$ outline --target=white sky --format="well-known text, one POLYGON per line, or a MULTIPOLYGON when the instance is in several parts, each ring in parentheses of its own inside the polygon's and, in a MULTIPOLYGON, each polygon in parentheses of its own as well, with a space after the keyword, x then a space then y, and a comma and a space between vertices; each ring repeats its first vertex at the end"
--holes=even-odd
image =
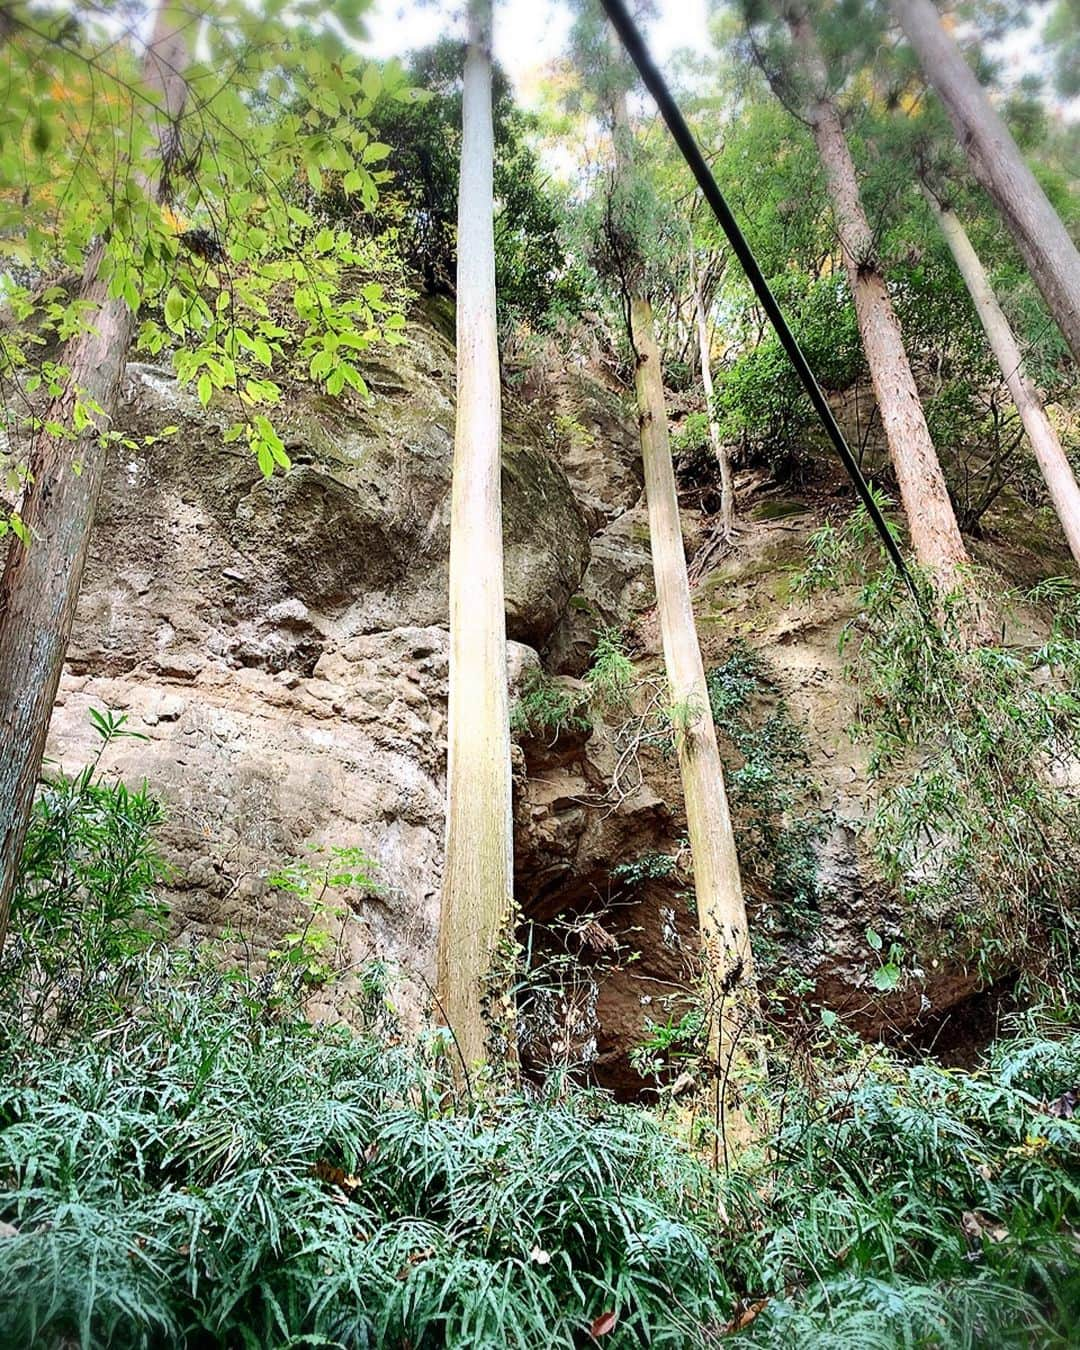
MULTIPOLYGON (((497 0, 495 15, 495 55, 526 102, 530 81, 565 51, 571 19, 570 7, 559 0, 497 0)), ((462 7, 461 0, 376 0, 366 19, 372 54, 381 57, 400 56, 456 30, 462 7)), ((660 17, 647 29, 653 56, 662 64, 679 47, 707 48, 706 0, 659 0, 660 17)))
MULTIPOLYGON (((571 19, 570 6, 563 0, 495 0, 495 53, 524 103, 530 103, 530 87, 547 65, 565 52, 571 19)), ((375 0, 366 18, 370 39, 368 49, 377 57, 401 56, 453 32, 464 32, 459 20, 464 8, 462 0, 375 0)), ((707 0, 658 0, 659 17, 648 26, 647 34, 653 57, 663 69, 677 50, 684 47, 701 52, 708 52, 707 0)), ((1005 60, 1005 82, 1014 83, 1025 72, 1039 67, 1038 33, 1044 19, 1044 6, 1035 6, 1032 11, 1034 27, 1010 34, 997 55, 1005 60)), ((1080 115, 1080 98, 1067 109, 1071 118, 1080 115)))

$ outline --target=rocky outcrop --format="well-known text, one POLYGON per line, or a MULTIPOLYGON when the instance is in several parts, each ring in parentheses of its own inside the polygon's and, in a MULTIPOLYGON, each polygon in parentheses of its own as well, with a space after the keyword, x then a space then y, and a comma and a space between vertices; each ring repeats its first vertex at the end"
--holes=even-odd
MULTIPOLYGON (((379 892, 351 899, 344 937, 350 961, 379 956, 398 970, 398 1005, 415 1019, 426 1004, 437 926, 443 825, 448 517, 453 423, 453 347, 434 325, 417 322, 408 345, 369 363, 370 406, 295 394, 284 412, 293 471, 265 481, 248 455, 222 443, 222 425, 158 368, 131 365, 123 424, 133 442, 179 428, 142 449, 115 451, 49 743, 49 758, 75 770, 96 748, 86 715, 92 706, 123 710, 141 739, 121 739, 109 750, 108 771, 151 782, 169 806, 164 839, 178 932, 189 937, 227 932, 256 961, 296 923, 296 899, 268 887, 268 875, 313 843, 363 847, 378 863, 379 892)), ((589 728, 515 749, 517 888, 537 969, 575 970, 583 1009, 575 1024, 590 1075, 628 1097, 642 1088, 630 1058, 650 1024, 679 1018, 693 974, 695 943, 677 768, 659 737, 627 754, 634 732, 601 708, 589 728)), ((889 942, 903 927, 892 896, 877 880, 862 841, 872 804, 863 752, 848 735, 854 709, 836 646, 855 594, 808 605, 792 595, 788 580, 821 509, 745 478, 738 545, 703 568, 694 596, 706 665, 717 664, 739 637, 764 654, 805 737, 818 806, 827 824, 819 850, 820 912, 797 933, 751 864, 743 872, 756 927, 778 936, 786 980, 872 1034, 904 1030, 961 1002, 977 988, 976 975, 943 962, 888 997, 873 989, 868 926, 889 942)), ((507 389, 503 489, 512 681, 540 665, 579 688, 601 628, 628 630, 640 669, 663 705, 649 548, 635 430, 622 396, 584 367, 547 362, 528 370, 507 389)), ((706 532, 696 511, 683 519, 688 556, 696 553, 706 532)))
MULTIPOLYGON (((114 454, 47 751, 51 760, 74 770, 96 749, 86 713, 93 706, 123 710, 140 739, 121 739, 108 751, 107 771, 151 782, 169 806, 164 838, 177 928, 190 937, 229 932, 256 960, 296 922, 294 900, 268 888, 267 875, 314 843, 361 847, 377 860, 380 893, 363 899, 348 930, 353 958, 378 955, 403 971, 399 995, 407 1009, 421 1006, 433 962, 443 830, 448 524, 453 425, 453 348, 433 327, 419 322, 408 344, 366 368, 372 403, 333 404, 308 395, 287 402, 285 439, 295 468, 265 481, 250 455, 222 442, 223 418, 207 412, 160 369, 132 363, 122 421, 130 441, 159 440, 114 454)), ((590 511, 579 503, 529 409, 509 396, 503 469, 508 624, 511 637, 538 647, 547 642, 580 583, 589 558, 590 511)), ((511 667, 522 669, 537 657, 514 643, 511 667)))
MULTIPOLYGON (((321 650, 355 634, 446 623, 449 492, 453 438, 453 349, 434 330, 420 325, 394 364, 373 364, 365 371, 374 395, 372 404, 331 405, 316 398, 290 403, 282 420, 293 471, 264 480, 248 452, 222 443, 223 418, 205 414, 196 400, 152 367, 130 366, 123 424, 133 439, 159 434, 168 422, 179 427, 177 434, 116 458, 100 516, 69 661, 77 669, 131 670, 153 656, 160 671, 178 658, 309 673, 321 650)), ((541 430, 518 409, 504 447, 503 479, 508 627, 511 638, 539 646, 547 640, 581 581, 589 556, 588 521, 564 474, 543 449, 541 430)))

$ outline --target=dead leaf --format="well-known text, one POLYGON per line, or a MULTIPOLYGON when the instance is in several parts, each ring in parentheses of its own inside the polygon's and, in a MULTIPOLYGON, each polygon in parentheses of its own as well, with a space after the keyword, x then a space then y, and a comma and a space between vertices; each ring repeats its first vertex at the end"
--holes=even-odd
POLYGON ((619 944, 617 939, 605 929, 594 919, 590 919, 578 930, 585 944, 594 951, 605 952, 616 950, 619 944))
POLYGON ((617 1312, 607 1311, 598 1317, 590 1324, 589 1333, 592 1338, 597 1339, 608 1334, 615 1328, 618 1318, 617 1312))
POLYGON ((766 1297, 743 1306, 722 1330, 722 1334, 731 1334, 742 1330, 751 1324, 766 1306, 769 1301, 766 1297))
POLYGON ((1045 1113, 1061 1119, 1072 1119, 1080 1105, 1080 1087, 1073 1087, 1052 1102, 1044 1106, 1045 1113))
POLYGON ((314 1175, 325 1184, 336 1187, 350 1195, 360 1186, 360 1178, 346 1173, 340 1168, 320 1159, 316 1161, 312 1170, 314 1175))
POLYGON ((962 1213, 961 1225, 966 1237, 973 1243, 981 1244, 984 1238, 995 1243, 1000 1243, 1008 1239, 1009 1233, 1005 1225, 978 1211, 966 1211, 962 1213))

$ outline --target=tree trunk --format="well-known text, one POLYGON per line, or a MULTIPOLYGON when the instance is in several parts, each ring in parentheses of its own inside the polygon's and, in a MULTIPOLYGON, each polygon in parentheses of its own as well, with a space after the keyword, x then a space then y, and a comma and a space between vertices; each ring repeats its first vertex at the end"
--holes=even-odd
POLYGON ((931 0, 891 0, 893 11, 920 62, 925 76, 942 100, 977 180, 995 201, 1031 275, 1066 340, 1076 361, 1080 366, 1080 253, 1020 152, 1019 148, 950 35, 945 31, 931 0))
MULTIPOLYGON (((710 1058, 715 1070, 714 1103, 718 1127, 717 1147, 724 1146, 745 1134, 737 1067, 743 1059, 741 1041, 758 1004, 743 891, 715 729, 693 613, 669 435, 662 368, 651 304, 642 293, 629 295, 630 340, 635 353, 635 384, 657 605, 692 856, 697 915, 704 970, 710 1058)), ((617 179, 624 181, 633 172, 632 141, 625 93, 618 93, 614 108, 617 179)))
MULTIPOLYGON (((39 430, 30 449, 28 485, 19 511, 32 539, 28 546, 15 538, 10 545, 0 586, 0 944, 4 936, 50 720, 83 577, 91 529, 105 471, 106 448, 102 438, 112 423, 136 318, 122 299, 108 299, 106 282, 98 275, 105 247, 98 242, 87 259, 80 296, 94 315, 92 328, 69 341, 59 363, 69 371, 65 390, 40 420, 71 427, 76 402, 102 410, 91 414, 92 424, 79 436, 55 437, 39 430)), ((189 59, 187 36, 192 19, 169 3, 161 5, 143 67, 143 81, 163 98, 158 144, 180 119, 187 93, 183 74, 189 59)))
POLYGON ((946 240, 966 284, 990 345, 1021 419, 1074 558, 1080 565, 1080 488, 1056 432, 1047 415, 1035 387, 1025 372, 1021 351, 1005 315, 997 301, 985 271, 958 216, 952 210, 942 206, 927 189, 925 195, 936 215, 946 240))
POLYGON ((916 558, 942 596, 961 590, 968 558, 938 458, 931 438, 899 326, 876 255, 873 237, 861 200, 856 171, 835 104, 828 95, 827 75, 817 40, 804 9, 789 11, 788 21, 804 73, 812 88, 807 113, 823 165, 863 344, 916 558))
POLYGON ((714 388, 712 376, 709 336, 700 275, 697 266, 692 243, 690 253, 690 273, 694 304, 699 355, 711 446, 719 468, 721 487, 720 532, 723 540, 731 540, 734 530, 734 487, 730 457, 723 443, 714 412, 714 388))
POLYGON ((440 1008, 455 1038, 465 1071, 488 1060, 492 1049, 513 1056, 513 1013, 500 946, 512 933, 512 816, 501 501, 501 393, 497 343, 493 220, 492 31, 491 0, 470 0, 468 54, 465 62, 457 256, 457 403, 452 495, 450 562, 450 666, 447 787, 447 836, 437 963, 440 1008))

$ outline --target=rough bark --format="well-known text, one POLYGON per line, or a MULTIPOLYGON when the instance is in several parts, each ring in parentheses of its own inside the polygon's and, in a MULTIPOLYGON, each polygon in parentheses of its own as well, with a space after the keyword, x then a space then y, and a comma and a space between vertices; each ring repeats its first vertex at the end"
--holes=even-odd
MULTIPOLYGON (((110 428, 136 319, 122 299, 107 299, 106 284, 99 275, 104 246, 97 244, 87 259, 80 295, 92 317, 93 328, 68 341, 59 362, 69 372, 64 392, 51 405, 40 420, 70 427, 75 403, 100 406, 89 427, 78 437, 55 437, 42 430, 36 434, 29 456, 29 481, 19 512, 32 537, 29 545, 12 540, 0 586, 0 944, 6 931, 12 895, 40 770, 48 727, 83 576, 90 533, 108 459, 101 435, 110 428)), ((162 4, 144 61, 143 80, 162 97, 157 138, 160 145, 181 116, 187 93, 183 75, 189 59, 187 36, 191 18, 172 4, 162 4)), ((140 173, 142 187, 152 189, 140 173)))
POLYGON ((806 111, 824 169, 861 336, 915 555, 942 596, 962 589, 968 558, 938 458, 930 435, 896 315, 876 255, 873 236, 861 199, 856 171, 837 108, 829 96, 826 72, 817 40, 804 9, 788 12, 788 21, 802 70, 811 91, 806 111))
MULTIPOLYGON (((670 444, 662 368, 651 304, 631 275, 629 302, 630 339, 635 353, 635 382, 653 568, 666 674, 671 700, 693 869, 699 936, 702 950, 710 1057, 715 1067, 715 1104, 719 1148, 745 1138, 746 1126, 740 1103, 740 1072, 745 1049, 741 1044, 756 1006, 756 987, 744 898, 724 780, 693 611, 670 444)), ((633 172, 632 138, 624 93, 615 97, 616 175, 622 179, 633 172)))
POLYGON ((734 486, 730 457, 722 439, 714 412, 714 388, 712 374, 709 335, 700 275, 697 268, 693 247, 690 248, 690 269, 702 381, 708 420, 710 443, 718 465, 721 486, 720 533, 723 539, 731 540, 734 530, 734 486))
POLYGON ((945 31, 931 0, 891 0, 893 11, 917 56, 927 79, 942 100, 977 180, 994 200, 1032 276, 1077 361, 1080 365, 1080 252, 1020 152, 1014 140, 951 36, 945 31))
POLYGON ((993 292, 989 279, 961 221, 954 211, 941 205, 931 192, 925 194, 935 213, 958 268, 963 277, 991 347, 1023 424, 1074 558, 1080 564, 1080 486, 1034 385, 1026 373, 1020 348, 1007 319, 993 292))
POLYGON ((497 342, 493 218, 491 0, 471 0, 463 99, 463 126, 459 191, 457 296, 457 402, 451 514, 450 575, 450 678, 448 723, 447 834, 437 966, 439 1001, 467 1070, 487 1060, 493 1047, 511 1056, 513 1019, 499 947, 511 931, 512 879, 511 753, 508 709, 501 501, 501 398, 497 342), (502 1044, 491 1045, 501 1028, 502 1044))

